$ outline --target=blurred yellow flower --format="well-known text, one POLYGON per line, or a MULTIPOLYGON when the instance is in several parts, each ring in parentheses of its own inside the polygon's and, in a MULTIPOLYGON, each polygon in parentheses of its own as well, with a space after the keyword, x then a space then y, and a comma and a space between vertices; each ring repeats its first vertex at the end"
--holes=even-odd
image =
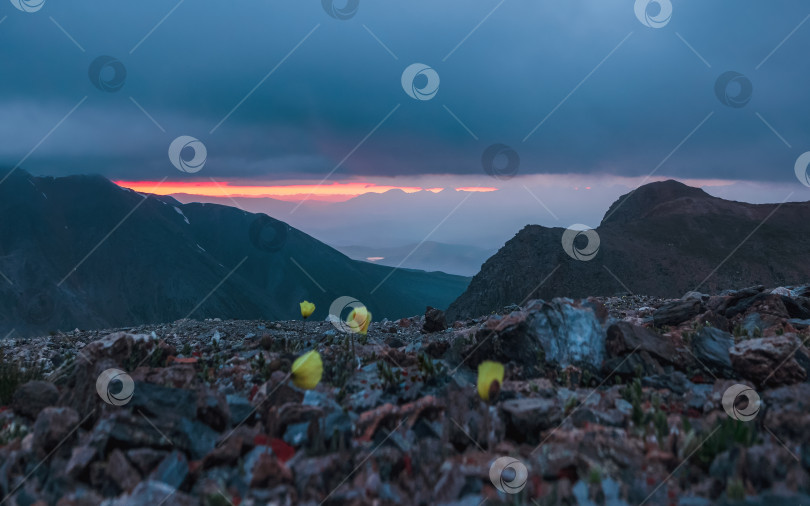
POLYGON ((478 365, 478 372, 477 389, 480 397, 485 401, 494 400, 498 395, 504 376, 504 367, 501 363, 493 361, 484 361, 478 365))
POLYGON ((310 390, 315 388, 321 380, 323 372, 323 363, 320 355, 317 351, 313 350, 298 357, 294 362, 291 370, 293 383, 301 389, 310 390))
POLYGON ((300 302, 300 306, 301 314, 304 319, 308 318, 315 310, 315 304, 309 302, 305 300, 306 301, 300 302))
POLYGON ((366 335, 372 318, 372 315, 364 305, 353 309, 349 315, 346 323, 350 328, 352 332, 366 335))

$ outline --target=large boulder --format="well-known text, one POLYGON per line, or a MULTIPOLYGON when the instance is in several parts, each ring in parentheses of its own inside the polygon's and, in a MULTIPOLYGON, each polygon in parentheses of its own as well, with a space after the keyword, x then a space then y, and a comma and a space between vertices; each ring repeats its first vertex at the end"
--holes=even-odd
POLYGON ((655 325, 660 327, 665 325, 672 326, 682 323, 701 313, 705 310, 701 299, 690 298, 686 300, 678 300, 667 303, 658 308, 653 315, 653 320, 655 325))
MULTIPOLYGON (((587 365, 597 370, 604 356, 604 330, 602 326, 602 311, 598 304, 586 301, 580 302, 561 298, 548 302, 540 300, 530 301, 525 308, 506 315, 492 315, 473 334, 471 343, 466 337, 470 332, 459 332, 456 337, 457 341, 466 341, 467 348, 460 351, 461 358, 474 367, 483 360, 495 360, 518 365, 520 370, 514 371, 517 375, 533 376, 539 372, 544 360, 565 367, 569 365, 587 365)), ((455 353, 455 347, 449 353, 455 353)), ((449 357, 453 360, 459 357, 449 357)))
POLYGON ((737 344, 730 349, 730 358, 734 371, 743 377, 763 386, 777 386, 803 382, 807 377, 806 369, 800 363, 810 361, 810 355, 798 337, 792 334, 745 340, 737 344))
POLYGON ((32 419, 36 419, 38 414, 46 407, 54 406, 57 402, 59 397, 59 391, 52 383, 45 381, 30 381, 19 387, 15 392, 12 398, 11 407, 16 414, 32 419))
POLYGON ((644 375, 658 375, 667 373, 664 368, 668 366, 675 366, 680 369, 684 368, 686 360, 674 344, 671 339, 648 328, 634 325, 628 322, 619 322, 608 327, 605 343, 608 358, 602 363, 602 371, 606 374, 614 373, 623 376, 634 375, 639 367, 644 375))
POLYGON ((559 401, 555 398, 523 398, 504 401, 500 406, 505 415, 507 435, 518 441, 536 442, 540 440, 539 434, 543 431, 557 427, 563 419, 564 415, 559 401))
POLYGON ((719 329, 711 327, 702 327, 693 337, 691 342, 692 352, 695 357, 701 366, 708 368, 712 374, 729 378, 733 371, 729 350, 734 344, 734 340, 732 335, 719 329))

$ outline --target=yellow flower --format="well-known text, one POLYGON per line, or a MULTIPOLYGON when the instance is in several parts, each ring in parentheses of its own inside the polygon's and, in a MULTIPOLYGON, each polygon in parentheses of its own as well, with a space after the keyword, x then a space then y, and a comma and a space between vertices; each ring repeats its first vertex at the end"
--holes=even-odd
POLYGON ((354 308, 348 317, 346 323, 350 328, 352 332, 359 333, 365 335, 367 334, 368 328, 372 318, 372 315, 365 306, 359 306, 361 307, 354 308))
POLYGON ((323 372, 323 363, 320 355, 317 351, 313 350, 302 355, 295 360, 292 366, 292 379, 294 384, 301 389, 310 390, 315 388, 321 380, 323 372))
POLYGON ((306 301, 300 302, 300 306, 301 314, 304 319, 308 318, 315 310, 315 304, 309 302, 305 300, 306 301))
POLYGON ((491 361, 485 361, 479 364, 478 371, 477 389, 480 397, 485 401, 489 401, 491 396, 493 401, 500 391, 500 387, 503 382, 504 374, 504 367, 502 363, 491 361))

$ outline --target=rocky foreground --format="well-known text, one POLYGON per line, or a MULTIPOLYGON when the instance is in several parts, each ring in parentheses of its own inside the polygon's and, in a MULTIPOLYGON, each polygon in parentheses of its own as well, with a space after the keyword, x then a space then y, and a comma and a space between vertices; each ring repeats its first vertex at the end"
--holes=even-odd
POLYGON ((692 292, 675 301, 636 296, 531 302, 496 314, 447 325, 440 311, 429 309, 425 316, 373 323, 367 336, 342 333, 331 322, 182 320, 169 324, 108 331, 78 331, 37 338, 1 342, 0 407, 0 505, 119 505, 410 504, 664 505, 745 504, 810 504, 810 353, 804 346, 810 335, 810 287, 758 287, 709 295, 692 292), (290 380, 290 368, 297 355, 316 348, 324 360, 324 378, 315 390, 301 391, 290 380), (497 398, 484 401, 476 391, 476 366, 486 359, 506 364, 506 376, 497 398), (124 376, 110 377, 109 369, 119 369, 124 376))

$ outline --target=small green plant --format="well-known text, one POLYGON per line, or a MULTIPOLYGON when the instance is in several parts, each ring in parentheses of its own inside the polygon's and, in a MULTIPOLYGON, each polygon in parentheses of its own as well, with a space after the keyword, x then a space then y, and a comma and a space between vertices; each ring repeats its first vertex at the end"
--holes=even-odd
POLYGON ((761 338, 762 336, 762 329, 759 327, 755 327, 753 333, 753 338, 761 338))
POLYGON ((262 382, 269 380, 271 372, 270 373, 269 365, 265 358, 263 353, 259 352, 253 360, 252 367, 255 372, 255 376, 262 382))
POLYGON ((669 434, 669 427, 666 414, 663 410, 656 410, 653 416, 653 423, 656 433, 657 438, 659 445, 663 448, 667 437, 669 434))
POLYGON ((439 376, 445 372, 443 364, 440 362, 434 362, 426 353, 422 352, 417 356, 418 368, 425 382, 434 382, 439 376))
POLYGON ((151 367, 156 368, 164 365, 166 358, 164 349, 160 347, 157 347, 151 355, 149 361, 151 367))
POLYGON ((745 500, 745 488, 742 480, 738 478, 735 478, 728 481, 726 489, 726 493, 727 499, 737 501, 741 501, 745 500))
POLYGON ((15 440, 25 437, 29 431, 28 427, 26 426, 12 421, 4 427, 0 428, 0 447, 4 446, 15 440))
POLYGON ((230 500, 221 493, 216 493, 209 494, 205 497, 204 502, 205 506, 226 506, 234 504, 230 500))
POLYGON ((715 426, 704 434, 700 434, 695 440, 693 444, 699 445, 695 455, 696 461, 707 470, 711 464, 718 455, 736 445, 741 445, 745 447, 750 447, 756 442, 756 436, 753 425, 748 423, 724 417, 721 421, 715 424, 715 426))
POLYGON ((623 398, 632 405, 631 417, 635 425, 639 428, 644 422, 644 412, 642 407, 643 397, 643 392, 640 378, 636 377, 633 382, 623 389, 621 393, 623 398))
POLYGON ((575 395, 568 398, 564 406, 564 412, 566 416, 570 414, 579 404, 578 398, 575 395))
POLYGON ((582 382, 583 386, 587 387, 590 386, 593 377, 591 371, 588 369, 584 369, 582 375, 582 382))
POLYGON ((6 356, 4 351, 0 350, 0 405, 5 405, 9 404, 14 393, 19 386, 30 381, 42 379, 44 376, 42 369, 37 364, 33 363, 17 361, 12 361, 6 356))
POLYGON ((192 349, 190 345, 190 343, 186 342, 188 343, 185 343, 181 351, 182 355, 186 357, 190 357, 192 353, 192 349))
POLYGON ((398 386, 402 379, 401 375, 398 369, 394 369, 383 360, 377 362, 378 370, 385 390, 391 390, 398 386))
POLYGON ((602 480, 602 474, 601 470, 598 466, 594 466, 589 470, 588 479, 588 483, 593 485, 597 485, 601 484, 602 480))

